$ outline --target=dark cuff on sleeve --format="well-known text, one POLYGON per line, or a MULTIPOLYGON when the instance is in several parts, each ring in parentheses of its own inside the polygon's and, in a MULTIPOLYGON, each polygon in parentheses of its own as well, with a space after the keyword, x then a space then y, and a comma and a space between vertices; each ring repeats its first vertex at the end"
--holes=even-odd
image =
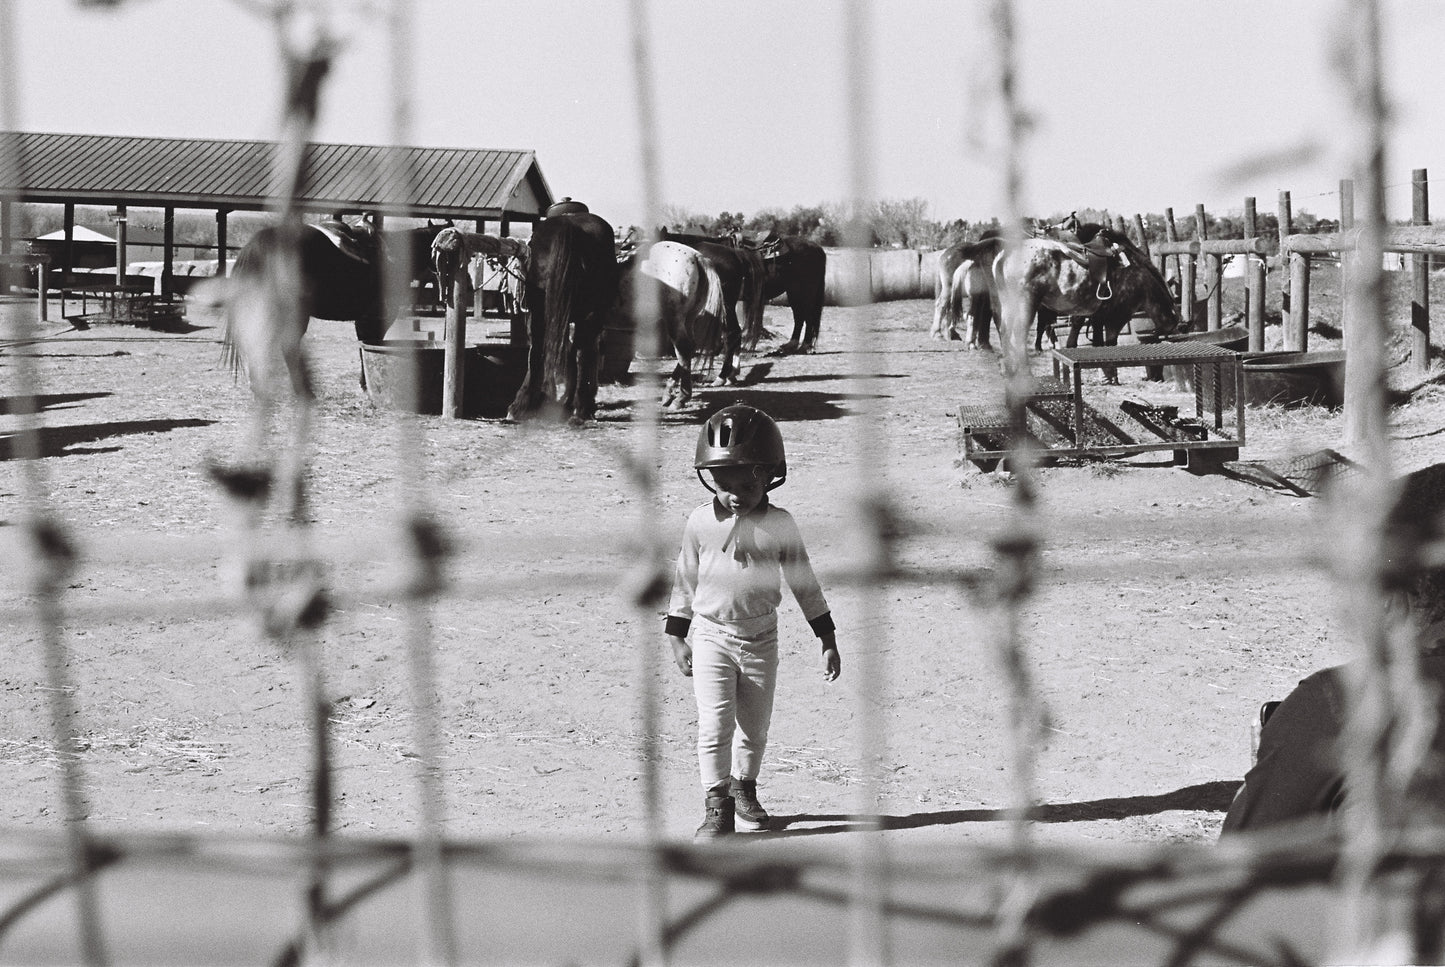
POLYGON ((668 614, 665 620, 665 633, 669 636, 673 636, 681 638, 685 638, 689 632, 691 620, 689 617, 668 614))
POLYGON ((815 634, 820 637, 835 632, 835 626, 830 612, 826 612, 808 621, 815 634))

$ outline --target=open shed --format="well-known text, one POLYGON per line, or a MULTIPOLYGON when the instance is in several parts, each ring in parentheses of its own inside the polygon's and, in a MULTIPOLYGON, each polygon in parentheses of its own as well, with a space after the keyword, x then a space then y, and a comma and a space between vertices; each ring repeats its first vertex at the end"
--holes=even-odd
MULTIPOLYGON (((159 208, 165 212, 164 264, 172 265, 175 245, 169 229, 176 209, 213 210, 216 218, 215 246, 218 273, 226 274, 227 214, 237 211, 266 211, 275 193, 274 160, 280 147, 276 142, 62 134, 0 131, 0 156, 10 161, 0 167, 0 253, 14 251, 13 204, 21 202, 64 205, 65 221, 53 267, 59 280, 83 265, 80 229, 74 222, 75 205, 110 206, 116 230, 110 264, 127 264, 126 208, 159 208)), ((514 222, 536 223, 554 200, 533 151, 331 144, 308 145, 299 207, 311 213, 368 212, 378 217, 443 218, 475 224, 476 231, 508 235, 514 222), (402 180, 390 176, 396 170, 408 173, 402 180)), ((161 293, 172 293, 172 271, 162 274, 161 293)))

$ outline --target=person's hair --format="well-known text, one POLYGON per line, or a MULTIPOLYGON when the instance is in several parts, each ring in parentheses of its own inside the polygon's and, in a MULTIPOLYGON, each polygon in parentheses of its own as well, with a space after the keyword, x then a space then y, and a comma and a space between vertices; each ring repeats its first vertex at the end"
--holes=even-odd
POLYGON ((1387 575, 1391 588, 1404 596, 1416 621, 1422 626, 1445 619, 1445 568, 1433 566, 1430 545, 1445 538, 1445 462, 1424 468, 1404 476, 1399 496, 1389 515, 1386 526, 1391 548, 1391 567, 1387 575))

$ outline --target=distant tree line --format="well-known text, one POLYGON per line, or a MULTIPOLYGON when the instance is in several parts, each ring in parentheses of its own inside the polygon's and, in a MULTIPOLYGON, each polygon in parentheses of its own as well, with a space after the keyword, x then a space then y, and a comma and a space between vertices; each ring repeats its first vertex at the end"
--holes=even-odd
MULTIPOLYGON (((873 247, 930 250, 977 239, 987 230, 1000 230, 998 218, 972 222, 960 219, 942 222, 927 217, 928 204, 922 197, 903 200, 883 200, 869 206, 860 216, 861 230, 852 229, 849 207, 838 203, 795 207, 790 211, 766 209, 750 217, 741 212, 723 212, 716 216, 701 215, 675 206, 664 206, 662 213, 665 228, 711 235, 750 234, 768 231, 781 235, 800 235, 828 248, 854 244, 860 235, 873 247)), ((1206 215, 1206 231, 1210 238, 1244 238, 1243 214, 1206 215)), ((1293 233, 1310 234, 1338 231, 1338 221, 1320 218, 1301 210, 1291 215, 1293 233)), ((1164 214, 1141 215, 1149 243, 1162 242, 1168 238, 1164 214)), ((1258 212, 1255 230, 1264 238, 1278 237, 1278 217, 1273 212, 1258 212)), ((1075 210, 1080 221, 1113 225, 1113 214, 1101 209, 1082 208, 1075 210)), ((1191 211, 1186 218, 1174 218, 1179 239, 1194 238, 1194 217, 1191 211)), ((1056 212, 1027 220, 1038 225, 1057 224, 1072 213, 1056 212)), ((1127 229, 1133 233, 1133 212, 1125 215, 1127 229)))

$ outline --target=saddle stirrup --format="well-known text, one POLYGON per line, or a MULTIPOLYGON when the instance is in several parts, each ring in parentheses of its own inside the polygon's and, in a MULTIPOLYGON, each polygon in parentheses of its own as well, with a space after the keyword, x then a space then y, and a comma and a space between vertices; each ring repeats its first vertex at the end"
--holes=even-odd
POLYGON ((1106 278, 1098 284, 1096 291, 1096 298, 1100 301, 1107 301, 1113 298, 1113 293, 1109 282, 1106 278))

